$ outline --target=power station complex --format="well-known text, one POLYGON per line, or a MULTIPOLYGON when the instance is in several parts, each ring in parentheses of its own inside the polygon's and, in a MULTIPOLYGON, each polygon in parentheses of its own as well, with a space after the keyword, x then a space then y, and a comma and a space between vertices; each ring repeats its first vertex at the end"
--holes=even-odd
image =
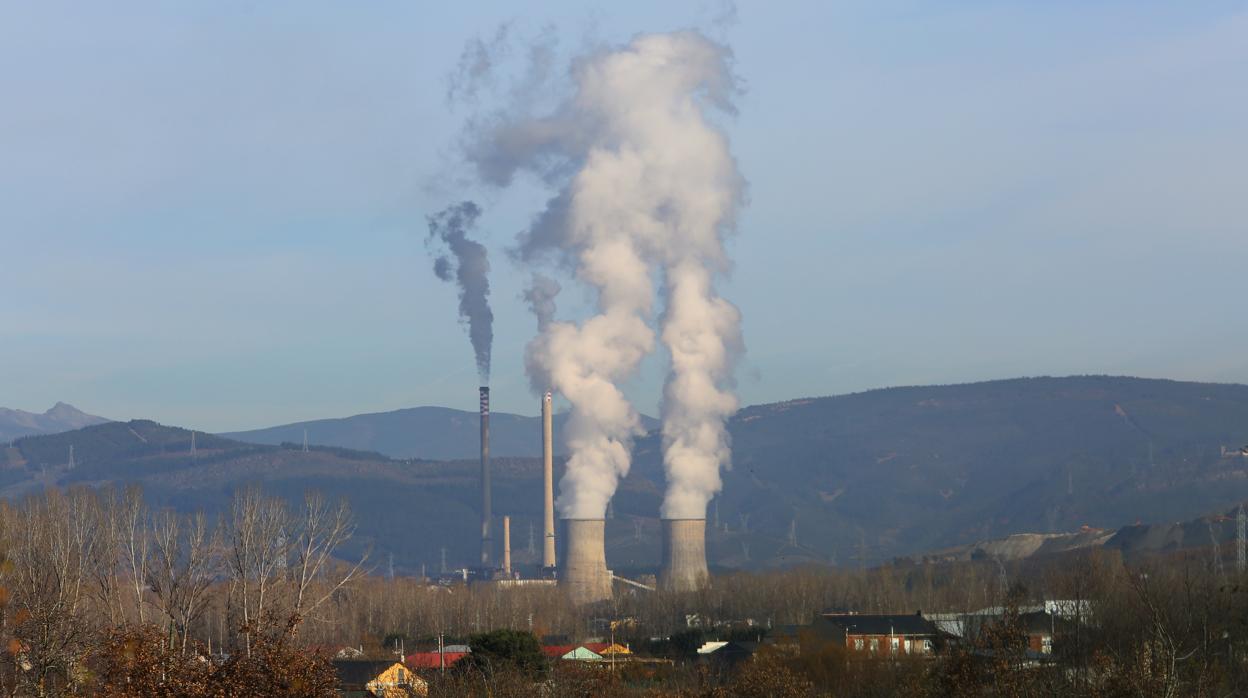
MULTIPOLYGON (((554 504, 552 395, 548 391, 542 398, 541 413, 543 475, 543 540, 540 579, 554 580, 574 604, 581 605, 610 600, 613 594, 613 583, 617 578, 608 567, 605 552, 605 519, 566 518, 561 520, 561 531, 556 535, 554 504)), ((663 519, 662 524, 662 562, 658 577, 659 588, 666 591, 682 592, 699 590, 710 584, 705 545, 706 519, 663 519)), ((491 480, 489 445, 489 387, 480 387, 480 475, 482 510, 480 567, 476 576, 486 579, 512 579, 510 535, 510 517, 503 516, 503 554, 501 567, 493 564, 491 480)), ((623 580, 632 585, 650 588, 629 580, 623 580)))

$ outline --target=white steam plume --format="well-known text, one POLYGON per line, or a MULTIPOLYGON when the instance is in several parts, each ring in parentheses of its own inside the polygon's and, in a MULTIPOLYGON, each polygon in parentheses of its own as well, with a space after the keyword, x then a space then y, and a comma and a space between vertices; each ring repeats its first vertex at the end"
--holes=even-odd
MULTIPOLYGON (((554 319, 557 308, 556 299, 561 289, 561 285, 553 279, 535 272, 522 296, 537 320, 538 336, 545 334, 554 319)), ((552 389, 552 379, 545 365, 532 361, 526 361, 526 369, 534 392, 540 395, 552 389)))
POLYGON ((559 507, 564 518, 601 518, 620 478, 629 472, 631 440, 641 430, 638 416, 619 388, 654 346, 653 305, 656 270, 662 272, 666 302, 662 338, 672 352, 673 365, 664 396, 664 451, 671 489, 664 504, 664 516, 704 517, 706 501, 720 488, 719 467, 728 463, 728 443, 723 421, 737 405, 729 389, 733 360, 740 346, 739 314, 714 291, 714 276, 727 268, 721 235, 732 228, 745 189, 722 133, 705 118, 710 109, 730 112, 735 86, 728 50, 697 32, 640 35, 623 48, 593 54, 574 63, 572 95, 548 117, 501 117, 485 136, 468 146, 481 178, 504 187, 521 168, 563 185, 519 242, 518 257, 530 261, 551 252, 597 292, 597 314, 582 323, 552 322, 529 346, 526 360, 531 378, 547 377, 572 405, 566 433, 571 457, 560 485, 559 507))

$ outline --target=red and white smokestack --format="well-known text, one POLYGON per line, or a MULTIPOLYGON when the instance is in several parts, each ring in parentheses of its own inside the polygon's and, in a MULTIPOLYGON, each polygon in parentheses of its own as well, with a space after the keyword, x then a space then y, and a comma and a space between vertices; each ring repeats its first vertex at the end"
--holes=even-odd
POLYGON ((486 568, 491 567, 492 549, 491 523, 492 517, 491 486, 489 445, 489 386, 483 386, 479 388, 480 404, 480 445, 482 502, 481 539, 481 567, 486 568))

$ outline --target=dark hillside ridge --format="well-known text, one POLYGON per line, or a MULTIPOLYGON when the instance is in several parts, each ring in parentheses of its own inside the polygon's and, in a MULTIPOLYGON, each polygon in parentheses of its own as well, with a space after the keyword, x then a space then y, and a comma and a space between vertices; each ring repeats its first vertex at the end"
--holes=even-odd
MULTIPOLYGON (((338 446, 359 450, 379 452, 393 458, 417 458, 434 460, 472 459, 478 454, 479 413, 440 407, 415 407, 388 412, 364 414, 343 418, 307 421, 261 429, 227 433, 222 436, 247 442, 276 445, 285 442, 302 444, 306 430, 309 443, 338 446)), ((521 457, 541 457, 540 416, 525 416, 495 411, 491 415, 491 453, 498 456, 521 457)), ((657 427, 657 420, 643 415, 643 424, 648 430, 657 427)), ((560 429, 567 415, 556 414, 554 428, 560 429)), ((564 455, 563 443, 556 443, 556 455, 564 455)))
MULTIPOLYGON (((964 385, 896 388, 746 407, 730 421, 735 464, 724 476, 724 490, 708 511, 708 551, 712 567, 752 569, 805 563, 869 564, 1026 533, 1041 534, 1184 521, 1229 508, 1248 498, 1248 460, 1237 449, 1248 443, 1248 387, 1098 376, 1006 380, 964 385)), ((11 497, 47 484, 140 482, 153 501, 186 509, 220 510, 234 487, 255 482, 291 498, 312 487, 349 500, 361 523, 358 544, 395 557, 398 568, 417 572, 423 562, 436 570, 444 545, 452 567, 474 560, 479 536, 476 413, 459 412, 466 425, 461 439, 469 457, 436 462, 397 460, 349 449, 350 442, 302 451, 302 431, 279 438, 288 445, 258 445, 197 433, 197 457, 189 457, 189 431, 147 422, 115 423, 49 437, 28 437, 0 454, 0 494, 11 497), (69 444, 75 444, 76 469, 64 468, 69 444)), ((636 442, 633 467, 614 498, 608 526, 608 562, 621 574, 654 568, 660 556, 658 510, 665 485, 657 433, 636 442)), ((527 565, 530 526, 541 532, 540 466, 536 458, 506 458, 495 458, 495 512, 512 516, 513 559, 527 565)), ((1155 531, 1122 533, 1151 539, 1179 535, 1155 531)), ((1197 527, 1183 533, 1183 540, 1201 538, 1197 527)))
MULTIPOLYGON (((797 541, 843 563, 864 553, 873 560, 1016 533, 1078 530, 1082 525, 1110 528, 1140 520, 1179 520, 1226 506, 1248 496, 1248 459, 1223 457, 1222 449, 1248 443, 1248 386, 1097 376, 1029 378, 960 385, 885 389, 845 396, 799 400, 744 408, 732 421, 734 468, 727 474, 719 513, 749 511, 751 524, 779 529, 796 521, 797 541)), ((653 444, 637 468, 653 472, 658 455, 653 444)))

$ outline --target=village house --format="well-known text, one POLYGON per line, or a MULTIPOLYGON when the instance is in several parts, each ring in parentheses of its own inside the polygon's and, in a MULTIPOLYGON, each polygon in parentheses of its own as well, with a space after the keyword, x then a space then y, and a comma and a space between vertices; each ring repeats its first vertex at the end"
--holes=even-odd
POLYGON ((697 662, 718 665, 726 667, 731 667, 752 658, 757 651, 758 643, 746 641, 711 641, 703 644, 697 651, 697 662))
POLYGON ((448 669, 465 657, 469 656, 470 652, 462 651, 430 651, 426 652, 417 652, 407 655, 404 662, 410 669, 430 669, 439 670, 448 669))
POLYGON ((925 614, 925 618, 932 622, 943 632, 956 641, 972 645, 983 642, 985 633, 1005 621, 1011 613, 1016 613, 1019 628, 1027 637, 1027 651, 1037 659, 1053 654, 1054 638, 1090 617, 1090 607, 1086 601, 1048 600, 1041 605, 1022 606, 1017 608, 991 607, 967 613, 951 613, 925 614))
POLYGON ((333 660, 333 665, 337 675, 337 692, 345 698, 410 698, 414 696, 426 696, 428 692, 428 684, 401 663, 390 660, 353 660, 333 660))
POLYGON ((627 646, 616 643, 596 642, 590 642, 583 645, 586 649, 591 650, 606 659, 612 659, 619 661, 630 658, 632 654, 631 649, 627 646))
POLYGON ((894 615, 874 615, 850 613, 825 613, 816 617, 811 627, 812 634, 819 639, 832 642, 853 651, 871 654, 931 656, 935 651, 940 632, 936 626, 920 614, 894 615))
POLYGON ((594 662, 603 660, 603 656, 583 645, 550 645, 542 647, 542 652, 547 658, 555 660, 580 661, 585 661, 594 662))

